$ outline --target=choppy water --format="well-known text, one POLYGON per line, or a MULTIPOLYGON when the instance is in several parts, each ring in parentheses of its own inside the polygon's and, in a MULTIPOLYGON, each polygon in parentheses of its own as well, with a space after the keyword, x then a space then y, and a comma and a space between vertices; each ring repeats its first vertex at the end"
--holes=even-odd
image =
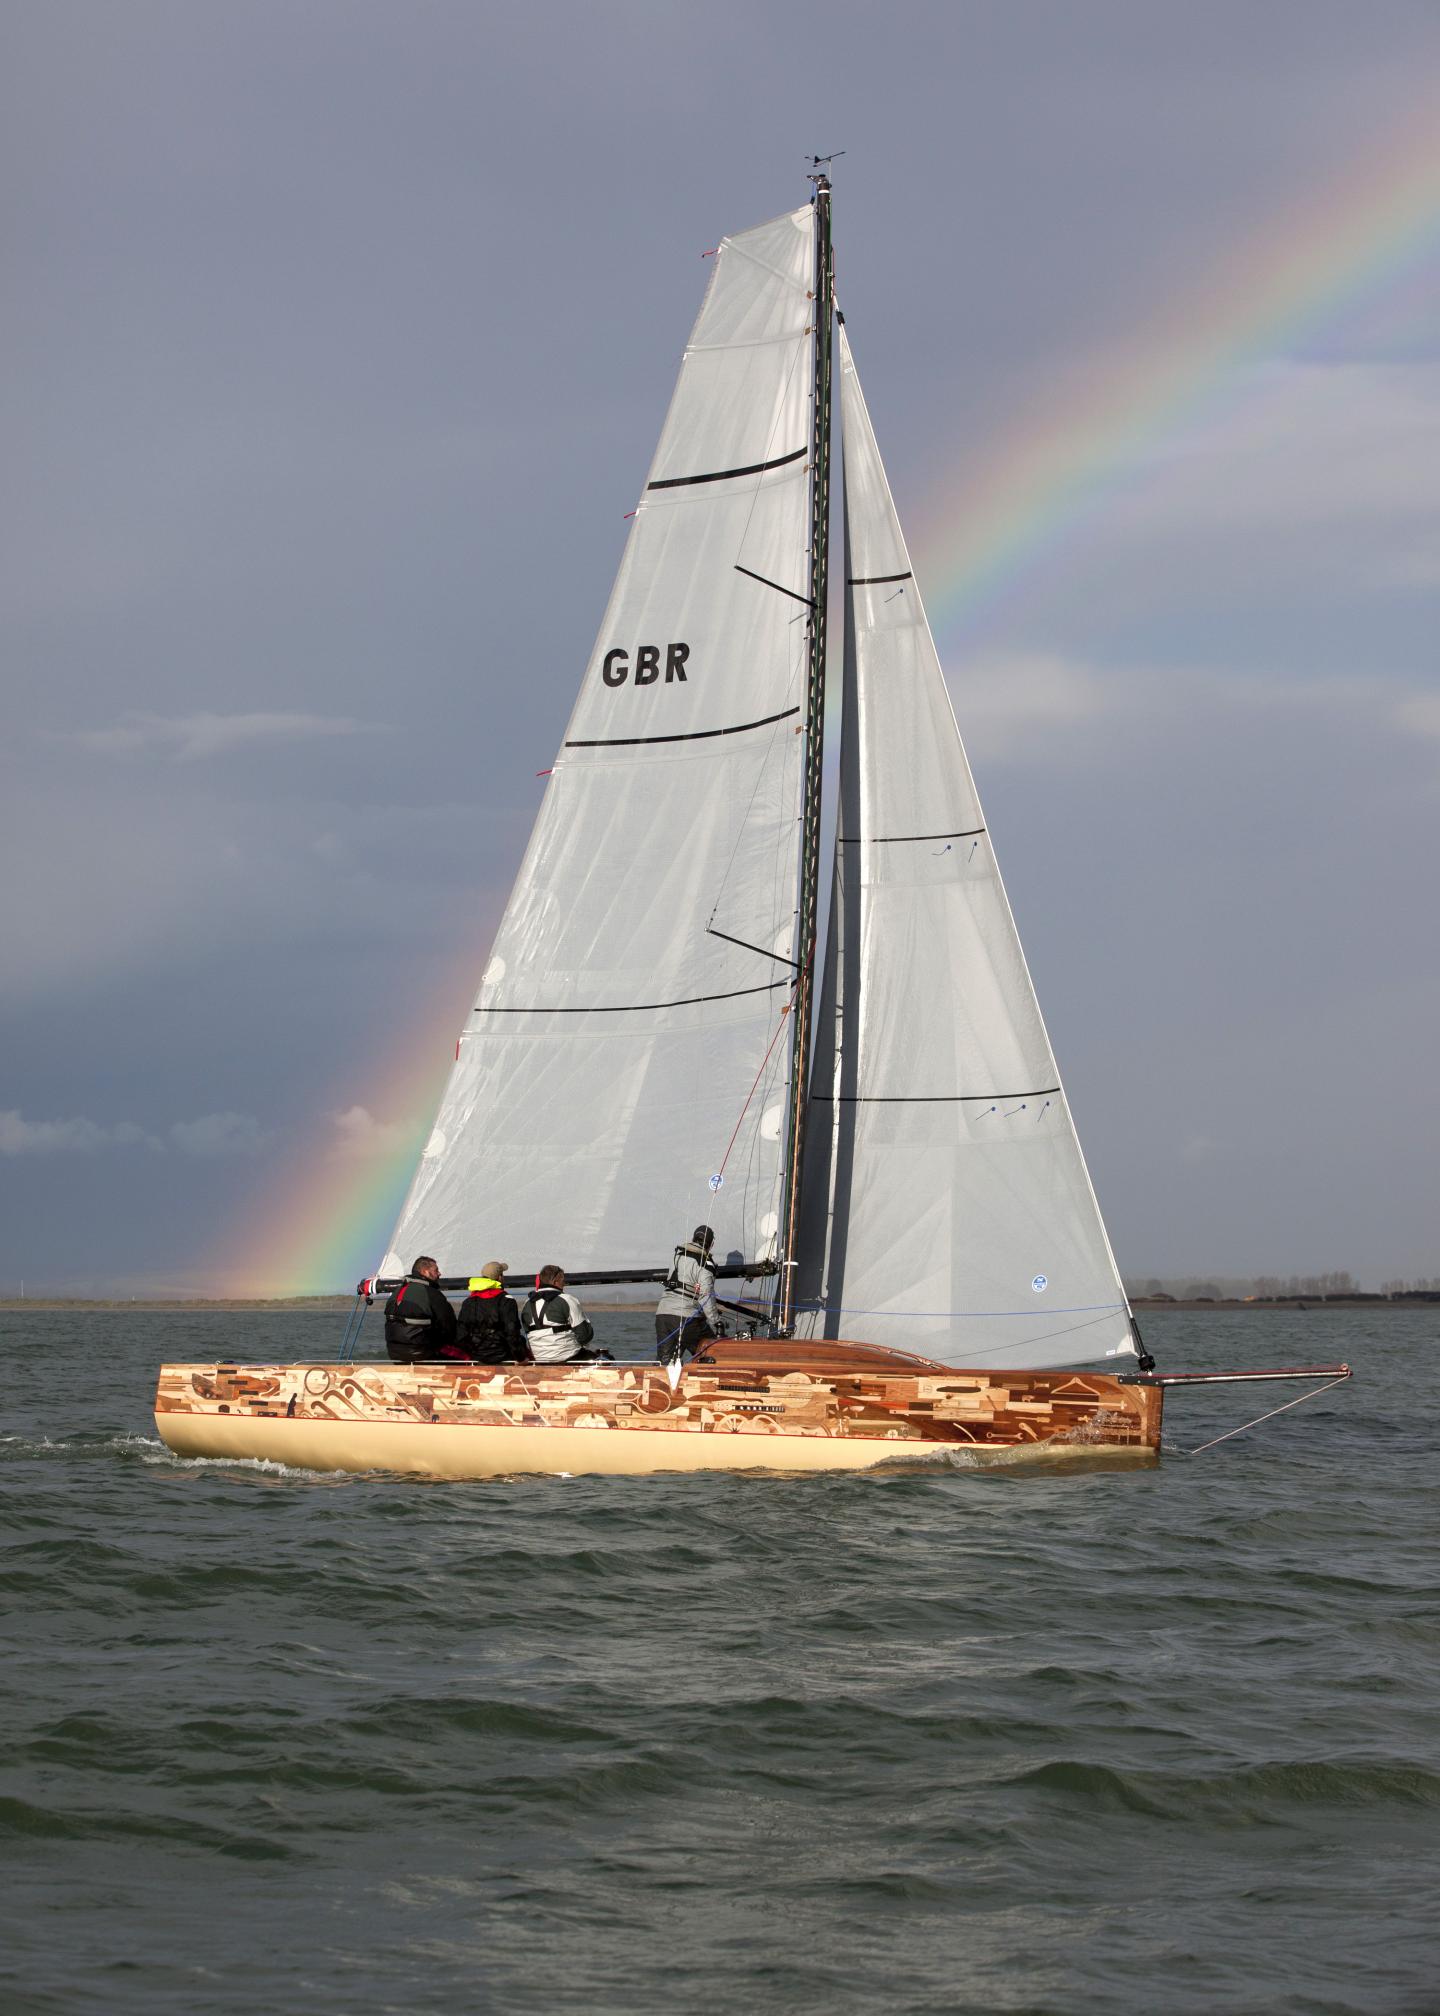
MULTIPOLYGON (((20 2012, 606 2011, 1419 2012, 1440 2008, 1440 1690, 1435 1409, 1440 1314, 1156 1316, 1146 1330, 1167 1370, 1351 1358, 1357 1381, 1207 1455, 1139 1475, 534 1480, 456 1486, 172 1461, 154 1438, 149 1396, 162 1357, 332 1357, 339 1323, 312 1317, 44 1314, 7 1319, 1 1446, 0 2008, 20 2012)), ((1190 1446, 1290 1393, 1270 1387, 1171 1400, 1166 1441, 1190 1446)))

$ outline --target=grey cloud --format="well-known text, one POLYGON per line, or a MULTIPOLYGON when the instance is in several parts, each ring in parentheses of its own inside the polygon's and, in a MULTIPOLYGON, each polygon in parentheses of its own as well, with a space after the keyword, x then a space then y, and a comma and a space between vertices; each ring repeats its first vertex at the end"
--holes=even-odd
POLYGON ((0 1155, 10 1157, 76 1154, 91 1155, 108 1148, 159 1145, 143 1128, 127 1121, 105 1126, 83 1117, 29 1121, 16 1109, 0 1110, 0 1155))
POLYGON ((229 1111, 205 1115, 195 1120, 174 1123, 169 1130, 169 1139, 181 1153, 202 1158, 257 1155, 266 1147, 269 1137, 254 1117, 229 1111))
POLYGON ((374 726, 345 717, 328 717, 310 714, 261 712, 245 714, 200 713, 177 717, 135 714, 108 728, 78 731, 70 738, 82 748, 99 755, 161 754, 185 763, 270 746, 379 732, 374 726))

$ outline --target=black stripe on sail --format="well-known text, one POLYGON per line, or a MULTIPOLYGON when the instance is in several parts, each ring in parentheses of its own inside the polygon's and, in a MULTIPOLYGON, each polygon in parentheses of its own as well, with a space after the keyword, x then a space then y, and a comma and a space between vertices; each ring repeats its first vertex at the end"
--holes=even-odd
POLYGON ((735 562, 734 570, 749 578, 809 607, 814 607, 813 598, 786 588, 735 562))
POLYGON ((912 572, 906 572, 876 577, 849 577, 846 585, 882 585, 914 579, 912 572))
POLYGON ((791 985, 788 980, 777 980, 770 983, 723 993, 698 996, 663 1002, 639 1004, 598 1004, 593 1006, 535 1007, 498 1007, 474 1008, 472 1015, 497 1014, 572 1014, 650 1012, 752 995, 791 985))
POLYGON ((699 739, 711 739, 742 733, 780 721, 800 712, 798 704, 771 716, 734 726, 702 731, 622 738, 581 739, 569 740, 563 745, 567 748, 615 747, 678 742, 699 739))
POLYGON ((739 947, 788 966, 797 971, 799 970, 796 962, 783 955, 749 943, 717 930, 712 927, 707 927, 707 934, 739 947))
POLYGON ((648 491, 703 484, 754 475, 785 466, 804 457, 809 450, 803 446, 789 454, 754 464, 690 476, 653 480, 646 485, 648 491))
MULTIPOLYGON (((907 836, 875 836, 867 844, 907 844, 935 840, 952 840, 956 838, 975 837, 986 832, 984 826, 952 833, 937 833, 907 836)), ((859 836, 848 838, 841 836, 841 844, 862 844, 859 836)))
POLYGON ((996 1092, 979 1095, 838 1095, 811 1093, 810 1097, 820 1103, 1000 1103, 1007 1100, 1019 1099, 1025 1100, 1057 1093, 1062 1089, 1057 1085, 1028 1092, 996 1092))

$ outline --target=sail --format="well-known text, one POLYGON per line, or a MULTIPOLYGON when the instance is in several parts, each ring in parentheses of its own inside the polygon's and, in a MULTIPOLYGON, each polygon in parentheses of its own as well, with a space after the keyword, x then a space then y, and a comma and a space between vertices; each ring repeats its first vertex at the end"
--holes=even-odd
POLYGON ((807 1122, 799 1279, 804 1331, 908 1349, 956 1365, 1044 1369, 1132 1352, 1129 1314, 991 845, 843 328, 840 333, 847 599, 840 793, 831 919, 807 1122))
POLYGON ((793 986, 799 807, 808 620, 810 434, 813 369, 813 221, 808 207, 722 241, 597 640, 430 1137, 380 1271, 392 1275, 423 1250, 456 1272, 498 1252, 516 1267, 554 1260, 572 1269, 662 1266, 699 1219, 715 1227, 719 1254, 768 1258, 776 1237, 788 1044, 774 1040, 793 986))

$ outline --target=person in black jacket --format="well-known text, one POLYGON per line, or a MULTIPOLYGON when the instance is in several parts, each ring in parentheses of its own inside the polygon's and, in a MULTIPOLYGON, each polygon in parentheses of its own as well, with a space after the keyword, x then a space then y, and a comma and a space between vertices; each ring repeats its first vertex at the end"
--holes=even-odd
POLYGON ((403 1284, 390 1297, 384 1308, 384 1335, 390 1358, 398 1363, 417 1363, 461 1357, 454 1309, 439 1288, 440 1270, 435 1258, 423 1254, 416 1259, 403 1284))
POLYGON ((470 1293, 458 1312, 458 1339, 467 1356, 476 1363, 492 1365, 531 1361, 532 1354, 522 1332, 517 1304, 504 1291, 505 1263, 490 1260, 469 1284, 470 1293))

